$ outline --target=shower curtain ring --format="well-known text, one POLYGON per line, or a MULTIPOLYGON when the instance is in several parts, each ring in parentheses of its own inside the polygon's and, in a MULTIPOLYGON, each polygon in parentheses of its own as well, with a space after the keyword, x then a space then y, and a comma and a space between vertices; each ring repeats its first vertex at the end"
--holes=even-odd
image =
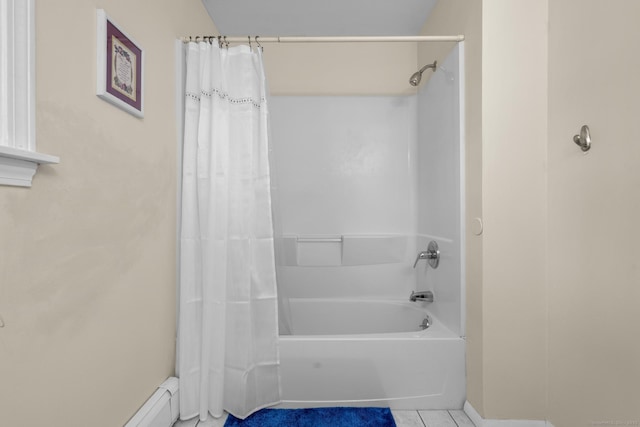
POLYGON ((217 37, 218 41, 218 45, 221 50, 222 48, 222 36, 220 35, 218 36, 217 37))
POLYGON ((225 48, 227 48, 228 50, 229 46, 229 41, 227 40, 227 36, 225 36, 227 35, 223 36, 224 40, 225 48))
POLYGON ((249 35, 248 37, 248 41, 250 50, 252 49, 251 41, 251 37, 249 35))
POLYGON ((257 34, 255 37, 255 41, 257 44, 258 48, 262 51, 263 51, 263 48, 261 44, 260 44, 258 40, 259 36, 257 34))

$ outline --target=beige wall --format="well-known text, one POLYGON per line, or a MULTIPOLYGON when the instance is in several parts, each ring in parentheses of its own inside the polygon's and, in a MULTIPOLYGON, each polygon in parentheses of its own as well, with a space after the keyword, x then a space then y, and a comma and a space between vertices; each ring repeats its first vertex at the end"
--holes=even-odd
MULTIPOLYGON (((482 141, 481 137, 482 121, 482 2, 463 0, 443 0, 436 4, 422 30, 422 35, 446 35, 465 34, 465 58, 466 146, 465 195, 466 211, 466 308, 467 362, 467 398, 477 410, 481 411, 483 407, 483 371, 482 366, 483 354, 482 253, 482 237, 475 234, 477 227, 474 219, 482 216, 482 141)), ((450 43, 422 43, 419 47, 419 65, 421 66, 434 60, 443 61, 454 45, 450 43)), ((432 75, 428 73, 423 76, 427 78, 432 75)))
POLYGON ((175 304, 176 136, 174 76, 174 41, 178 35, 210 33, 214 30, 200 0, 165 0, 153 2, 65 0, 55 1, 37 0, 37 144, 40 151, 61 157, 60 165, 41 167, 30 189, 0 186, 0 313, 7 325, 0 330, 0 424, 15 426, 118 426, 123 424, 174 369, 175 304), (96 8, 103 8, 146 49, 145 118, 140 120, 95 97, 95 20, 96 8))
POLYGON ((483 209, 485 228, 483 245, 482 410, 485 418, 548 419, 557 427, 574 427, 595 424, 628 424, 640 422, 639 394, 640 370, 640 345, 634 321, 639 295, 638 244, 640 236, 633 224, 640 214, 636 185, 640 179, 638 146, 630 136, 640 111, 637 101, 639 86, 634 72, 640 67, 638 56, 628 54, 640 41, 635 19, 640 13, 638 2, 623 0, 605 4, 598 1, 567 0, 555 2, 512 2, 508 0, 484 0, 482 57, 483 209), (592 127, 595 148, 585 157, 570 140, 584 122, 592 127), (606 72, 593 66, 575 67, 589 58, 606 58, 606 72), (584 26, 583 22, 598 22, 598 26, 584 26), (605 251, 598 250, 598 243, 604 243, 605 251))
POLYGON ((483 401, 484 417, 494 419, 546 419, 546 199, 547 70, 547 1, 515 2, 508 0, 483 0, 482 83, 482 179, 484 231, 483 238, 483 401))
POLYGON ((638 78, 640 34, 637 23, 640 12, 640 2, 629 0, 602 2, 598 0, 560 0, 549 2, 549 206, 548 253, 549 275, 549 418, 555 427, 602 425, 639 425, 640 420, 640 343, 637 319, 640 300, 640 234, 637 224, 640 213, 640 146, 634 134, 640 113, 640 82, 638 78), (591 126, 593 148, 585 156, 571 140, 583 124, 591 126), (585 26, 585 21, 598 24, 585 26))
MULTIPOLYGON (((423 34, 465 34, 466 72, 466 138, 467 314, 467 399, 481 415, 489 419, 544 419, 546 415, 546 180, 545 174, 547 118, 547 83, 545 70, 547 57, 547 1, 522 3, 505 0, 472 1, 439 1, 424 27, 423 34), (482 218, 484 225, 483 236, 476 236, 476 218, 482 218)), ((420 64, 443 58, 450 46, 426 45, 420 48, 420 64)))
MULTIPOLYGON (((640 111, 637 103, 638 87, 635 71, 640 67, 638 56, 628 54, 640 41, 634 18, 640 14, 638 2, 622 0, 605 5, 598 1, 566 0, 555 2, 514 2, 507 0, 482 1, 482 81, 471 75, 473 66, 467 41, 467 103, 475 98, 469 92, 482 85, 482 125, 467 124, 468 144, 474 145, 473 133, 482 128, 482 159, 467 150, 467 174, 482 168, 482 188, 467 184, 468 210, 480 205, 468 201, 480 193, 485 230, 482 240, 480 268, 468 259, 467 315, 468 319, 468 399, 486 419, 548 419, 557 427, 574 427, 595 424, 631 424, 640 422, 639 394, 640 372, 640 346, 634 321, 639 296, 638 243, 640 236, 633 224, 640 214, 636 185, 640 181, 638 144, 630 136, 640 111), (585 157, 570 140, 584 122, 591 125, 595 147, 585 157), (593 58, 606 58, 606 71, 593 65, 593 58), (471 271, 475 268, 483 274, 481 282, 471 271), (583 26, 584 22, 598 22, 597 26, 583 26)), ((456 9, 456 2, 440 2, 425 28, 442 33, 459 32, 461 18, 471 5, 456 9)), ((420 64, 440 53, 421 49, 420 64)), ((467 254, 472 257, 477 240, 469 236, 467 254)), ((475 111, 472 104, 467 106, 468 115, 475 111)), ((465 30, 469 42, 473 31, 465 30)), ((468 211, 468 220, 476 215, 468 211)))
POLYGON ((276 95, 399 95, 416 93, 408 83, 409 78, 417 69, 417 48, 415 43, 330 43, 328 44, 265 44, 265 68, 271 94, 276 95))

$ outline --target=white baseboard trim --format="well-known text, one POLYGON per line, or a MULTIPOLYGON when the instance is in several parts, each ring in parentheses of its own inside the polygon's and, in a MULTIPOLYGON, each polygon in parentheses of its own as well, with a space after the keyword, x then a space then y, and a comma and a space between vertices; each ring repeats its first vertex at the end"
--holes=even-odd
POLYGON ((160 385, 156 391, 127 423, 124 427, 171 427, 177 421, 179 414, 179 385, 178 378, 170 377, 160 385))
POLYGON ((554 427, 550 422, 541 420, 499 420, 483 419, 468 401, 465 401, 463 409, 469 418, 475 425, 477 427, 554 427))
POLYGON ((468 401, 465 401, 463 408, 464 411, 472 422, 473 422, 476 427, 484 427, 484 420, 468 401))

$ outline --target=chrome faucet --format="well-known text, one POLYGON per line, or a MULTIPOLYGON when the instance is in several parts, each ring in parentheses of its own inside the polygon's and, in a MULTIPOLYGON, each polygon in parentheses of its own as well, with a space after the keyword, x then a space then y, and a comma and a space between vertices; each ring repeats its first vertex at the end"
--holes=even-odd
POLYGON ((433 292, 431 291, 412 291, 411 295, 410 296, 410 301, 414 302, 418 301, 433 302, 434 300, 433 292))
POLYGON ((418 254, 413 266, 414 270, 415 269, 419 260, 426 259, 429 265, 434 269, 438 267, 440 256, 440 252, 437 244, 435 241, 431 241, 428 246, 427 251, 423 251, 418 254))

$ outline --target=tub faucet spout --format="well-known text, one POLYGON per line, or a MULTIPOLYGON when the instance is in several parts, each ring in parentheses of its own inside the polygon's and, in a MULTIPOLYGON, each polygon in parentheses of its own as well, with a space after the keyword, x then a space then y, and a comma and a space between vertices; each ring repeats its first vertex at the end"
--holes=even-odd
POLYGON ((419 292, 412 291, 411 295, 410 296, 410 301, 414 302, 418 301, 433 302, 434 300, 433 292, 431 291, 417 291, 419 292))

